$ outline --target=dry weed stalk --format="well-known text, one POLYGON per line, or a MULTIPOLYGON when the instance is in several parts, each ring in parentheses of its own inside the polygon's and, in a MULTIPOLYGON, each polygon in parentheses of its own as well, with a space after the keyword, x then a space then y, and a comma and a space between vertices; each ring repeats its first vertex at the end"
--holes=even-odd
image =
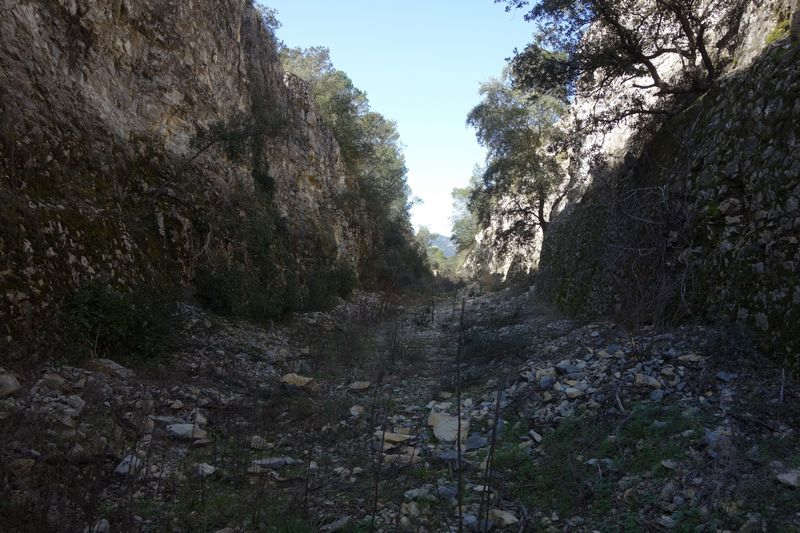
POLYGON ((489 452, 487 456, 484 475, 484 484, 479 511, 479 522, 483 517, 484 530, 488 532, 489 510, 490 497, 489 490, 489 486, 492 474, 492 465, 497 442, 497 429, 500 421, 501 405, 501 401, 503 386, 503 382, 498 380, 498 386, 496 395, 494 421, 493 421, 489 452))
POLYGON ((376 532, 376 519, 378 508, 379 487, 380 483, 381 472, 383 461, 383 452, 385 443, 386 425, 385 416, 383 416, 381 424, 381 438, 378 444, 376 456, 373 469, 374 479, 372 505, 371 530, 372 532, 376 532))
POLYGON ((457 405, 457 434, 456 438, 457 446, 457 459, 458 481, 457 491, 458 505, 458 529, 459 533, 463 531, 463 475, 462 452, 462 391, 461 368, 461 358, 463 345, 464 327, 465 299, 462 299, 458 338, 456 356, 456 383, 457 405))

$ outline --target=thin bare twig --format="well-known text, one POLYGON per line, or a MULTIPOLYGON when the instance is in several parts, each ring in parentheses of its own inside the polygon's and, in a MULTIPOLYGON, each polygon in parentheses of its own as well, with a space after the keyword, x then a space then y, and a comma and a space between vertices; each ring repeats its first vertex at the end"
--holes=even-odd
POLYGON ((484 516, 484 530, 488 532, 489 508, 489 487, 492 470, 493 457, 496 448, 497 436, 497 429, 500 421, 501 405, 501 401, 503 386, 503 382, 499 380, 496 397, 495 408, 495 414, 492 429, 489 452, 486 459, 486 463, 484 475, 484 489, 481 497, 481 501, 479 509, 479 519, 484 516))
POLYGON ((462 299, 461 311, 456 356, 456 382, 457 404, 457 457, 458 479, 457 495, 458 499, 458 529, 459 533, 463 532, 463 476, 462 453, 462 423, 461 419, 462 401, 461 359, 463 342, 464 326, 465 299, 462 299))
POLYGON ((381 428, 381 439, 377 450, 377 454, 374 466, 374 481, 372 506, 371 529, 372 533, 376 531, 376 519, 378 503, 380 476, 382 466, 385 441, 386 428, 385 417, 382 417, 381 428))

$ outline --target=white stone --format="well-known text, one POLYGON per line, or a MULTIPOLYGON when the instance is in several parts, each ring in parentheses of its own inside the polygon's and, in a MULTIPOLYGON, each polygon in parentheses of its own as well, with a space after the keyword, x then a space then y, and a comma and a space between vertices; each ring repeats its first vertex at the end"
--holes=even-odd
MULTIPOLYGON (((429 416, 428 421, 428 425, 432 427, 435 437, 442 442, 455 442, 458 434, 458 418, 446 413, 433 412, 429 416)), ((461 419, 461 441, 466 440, 468 433, 470 424, 468 419, 461 419)))
POLYGON ((281 379, 282 383, 294 386, 301 388, 310 389, 314 388, 314 378, 299 375, 295 373, 291 373, 284 375, 281 379))
POLYGON ((370 388, 371 384, 369 381, 357 381, 350 384, 348 388, 352 391, 357 392, 365 391, 370 388))
POLYGON ((797 469, 777 475, 777 480, 786 485, 796 488, 800 488, 800 469, 797 469))
POLYGON ((113 376, 125 379, 133 377, 134 373, 133 371, 109 359, 101 358, 99 359, 95 359, 88 361, 87 366, 89 369, 97 371, 110 376, 113 376))
POLYGON ((208 436, 206 431, 198 427, 194 424, 186 424, 181 423, 177 424, 171 424, 167 426, 167 432, 171 435, 176 438, 188 440, 199 439, 206 439, 208 436))
POLYGON ((12 395, 22 387, 16 377, 10 374, 0 374, 0 398, 12 395))
POLYGON ((497 509, 493 509, 489 511, 489 517, 491 521, 495 524, 500 527, 505 527, 513 525, 519 523, 519 519, 512 513, 503 510, 497 509))
POLYGON ((651 376, 644 374, 638 373, 635 377, 635 385, 643 386, 647 386, 655 388, 661 388, 661 383, 655 378, 651 376))
POLYGON ((127 455, 115 469, 114 473, 118 475, 135 475, 142 467, 144 463, 142 459, 134 455, 127 455))
POLYGON ((199 463, 195 465, 195 472, 198 477, 208 477, 217 472, 217 468, 209 464, 205 463, 199 463))

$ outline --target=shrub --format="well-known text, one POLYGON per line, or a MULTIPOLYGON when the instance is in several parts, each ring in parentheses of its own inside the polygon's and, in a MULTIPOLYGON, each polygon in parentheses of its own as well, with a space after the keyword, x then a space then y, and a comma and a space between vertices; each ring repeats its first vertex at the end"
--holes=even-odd
POLYGON ((303 306, 305 310, 322 310, 334 307, 337 297, 347 298, 356 286, 356 275, 353 269, 346 265, 341 264, 330 268, 322 268, 317 270, 312 274, 308 286, 307 298, 303 306))
POLYGON ((769 45, 785 37, 789 36, 790 30, 790 20, 787 18, 778 22, 778 23, 769 33, 765 39, 765 43, 769 45))
POLYGON ((106 357, 133 362, 154 359, 162 355, 171 347, 177 318, 176 298, 173 291, 153 286, 141 286, 126 292, 99 281, 93 281, 81 287, 68 298, 62 309, 62 323, 69 357, 82 358, 87 356, 106 357))
POLYGON ((276 319, 288 312, 298 310, 301 297, 294 284, 284 284, 261 275, 260 271, 245 271, 243 266, 234 266, 214 267, 207 265, 198 270, 195 279, 195 286, 200 303, 213 312, 225 316, 237 316, 259 321, 276 319))

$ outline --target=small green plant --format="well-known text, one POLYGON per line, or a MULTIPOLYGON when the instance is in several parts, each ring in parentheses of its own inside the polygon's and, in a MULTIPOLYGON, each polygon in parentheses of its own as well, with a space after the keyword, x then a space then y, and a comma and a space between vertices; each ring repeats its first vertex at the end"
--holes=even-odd
POLYGON ((325 268, 317 269, 312 275, 308 285, 308 295, 304 305, 305 310, 323 310, 332 307, 335 303, 337 297, 345 298, 350 295, 356 284, 356 275, 352 268, 345 265, 338 265, 331 268, 325 268))
POLYGON ((521 331, 511 331, 506 334, 501 334, 498 330, 480 327, 474 327, 464 334, 464 360, 488 360, 519 355, 529 346, 529 338, 521 331))
MULTIPOLYGON (((624 529, 625 516, 610 518, 609 514, 614 502, 615 484, 622 473, 637 474, 648 472, 647 476, 655 478, 669 476, 673 473, 659 465, 661 460, 668 459, 679 460, 683 458, 691 437, 681 436, 688 429, 701 434, 703 413, 683 414, 679 408, 642 404, 634 407, 630 415, 618 421, 602 419, 588 419, 577 416, 566 419, 551 433, 545 435, 541 447, 541 458, 532 456, 518 447, 519 437, 524 431, 524 424, 513 424, 510 433, 495 453, 493 467, 507 483, 508 492, 532 507, 564 513, 574 513, 578 509, 600 520, 613 521, 615 527, 624 529), (589 463, 590 458, 599 461, 600 467, 589 463)), ((646 502, 633 502, 628 510, 634 514, 646 502)))
POLYGON ((766 44, 769 45, 779 40, 789 36, 790 28, 790 20, 787 18, 778 22, 778 23, 767 35, 765 39, 766 44))
POLYGON ((153 286, 141 286, 129 291, 118 289, 98 280, 82 286, 68 298, 62 309, 62 322, 69 355, 74 358, 95 357, 108 357, 134 362, 152 360, 164 354, 171 346, 177 318, 176 298, 173 291, 153 286))

